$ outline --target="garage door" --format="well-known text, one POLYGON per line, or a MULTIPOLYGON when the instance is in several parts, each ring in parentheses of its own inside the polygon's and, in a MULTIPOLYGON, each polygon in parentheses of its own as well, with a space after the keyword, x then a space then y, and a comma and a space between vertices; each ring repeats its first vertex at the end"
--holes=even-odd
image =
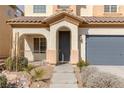
POLYGON ((90 64, 97 65, 124 65, 124 37, 122 36, 87 36, 87 60, 88 60, 90 64))

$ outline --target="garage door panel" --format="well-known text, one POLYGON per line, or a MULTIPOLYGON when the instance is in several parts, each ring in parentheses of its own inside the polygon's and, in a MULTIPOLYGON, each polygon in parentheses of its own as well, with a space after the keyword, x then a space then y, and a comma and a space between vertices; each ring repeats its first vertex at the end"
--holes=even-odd
POLYGON ((119 37, 115 36, 111 37, 113 36, 108 37, 110 36, 88 36, 87 41, 87 60, 91 63, 89 64, 98 65, 124 65, 124 38, 123 36, 119 37))

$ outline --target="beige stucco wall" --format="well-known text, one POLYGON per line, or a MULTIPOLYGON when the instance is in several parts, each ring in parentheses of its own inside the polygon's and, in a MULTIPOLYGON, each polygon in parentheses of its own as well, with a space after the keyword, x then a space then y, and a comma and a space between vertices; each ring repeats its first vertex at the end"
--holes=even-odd
POLYGON ((33 47, 33 41, 32 37, 26 36, 25 35, 24 42, 24 55, 27 59, 28 58, 29 61, 34 61, 33 47))
POLYGON ((124 28, 79 28, 79 36, 81 36, 83 40, 83 42, 79 42, 79 46, 81 46, 80 51, 80 55, 83 60, 86 60, 86 41, 87 43, 86 39, 86 35, 124 35, 124 28))
POLYGON ((46 13, 33 13, 33 5, 25 5, 24 8, 24 12, 25 14, 23 15, 28 16, 49 16, 53 14, 53 6, 51 5, 46 5, 46 13))
POLYGON ((93 14, 93 6, 91 5, 77 5, 76 7, 77 15, 82 16, 92 16, 93 14))
MULTIPOLYGON (((67 11, 72 13, 75 14, 76 14, 76 5, 70 5, 68 10, 67 11)), ((53 5, 53 13, 56 13, 61 11, 60 8, 59 10, 57 5, 53 5)))
POLYGON ((117 6, 118 10, 117 8, 117 13, 104 13, 104 5, 94 5, 93 8, 93 16, 106 16, 113 17, 111 16, 117 17, 124 16, 124 6, 123 5, 119 5, 117 6))
POLYGON ((15 9, 14 9, 9 6, 5 5, 0 5, 0 56, 9 56, 10 52, 11 42, 11 35, 12 33, 10 25, 6 24, 6 22, 9 18, 13 18, 15 14, 15 9), (9 15, 8 13, 9 11, 9 15))
MULTIPOLYGON (((72 14, 73 13, 80 16, 110 16, 108 17, 113 16, 117 16, 115 17, 120 16, 124 16, 124 6, 122 5, 118 5, 118 12, 116 13, 104 13, 104 5, 70 5, 70 8, 68 9, 72 10, 72 14)), ((24 12, 25 12, 25 16, 49 16, 57 12, 59 12, 57 6, 58 5, 47 5, 46 8, 46 13, 33 13, 33 5, 25 5, 24 12)))

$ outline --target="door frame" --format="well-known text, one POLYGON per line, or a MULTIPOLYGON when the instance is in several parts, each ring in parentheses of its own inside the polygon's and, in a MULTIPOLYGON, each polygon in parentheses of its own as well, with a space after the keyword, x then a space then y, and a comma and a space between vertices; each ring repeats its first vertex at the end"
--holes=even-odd
POLYGON ((59 41, 60 37, 60 32, 68 32, 69 34, 69 39, 70 37, 69 44, 70 42, 69 53, 70 51, 69 56, 69 61, 63 61, 66 62, 70 62, 71 58, 71 31, 70 30, 66 31, 60 31, 62 30, 58 31, 58 45, 57 43, 58 49, 57 48, 58 52, 57 50, 58 54, 58 59, 59 65, 61 61, 60 62, 59 56, 59 51, 60 53, 59 49, 60 43, 59 41))

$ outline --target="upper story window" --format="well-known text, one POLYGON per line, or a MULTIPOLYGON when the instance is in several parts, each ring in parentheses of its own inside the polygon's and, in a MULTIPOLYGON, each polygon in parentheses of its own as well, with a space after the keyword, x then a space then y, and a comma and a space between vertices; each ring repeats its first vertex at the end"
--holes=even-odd
POLYGON ((104 12, 117 12, 117 5, 104 5, 104 12))
POLYGON ((60 9, 65 10, 69 8, 69 5, 58 5, 58 9, 60 9))
POLYGON ((46 5, 34 5, 33 8, 33 12, 36 13, 46 13, 46 5))

